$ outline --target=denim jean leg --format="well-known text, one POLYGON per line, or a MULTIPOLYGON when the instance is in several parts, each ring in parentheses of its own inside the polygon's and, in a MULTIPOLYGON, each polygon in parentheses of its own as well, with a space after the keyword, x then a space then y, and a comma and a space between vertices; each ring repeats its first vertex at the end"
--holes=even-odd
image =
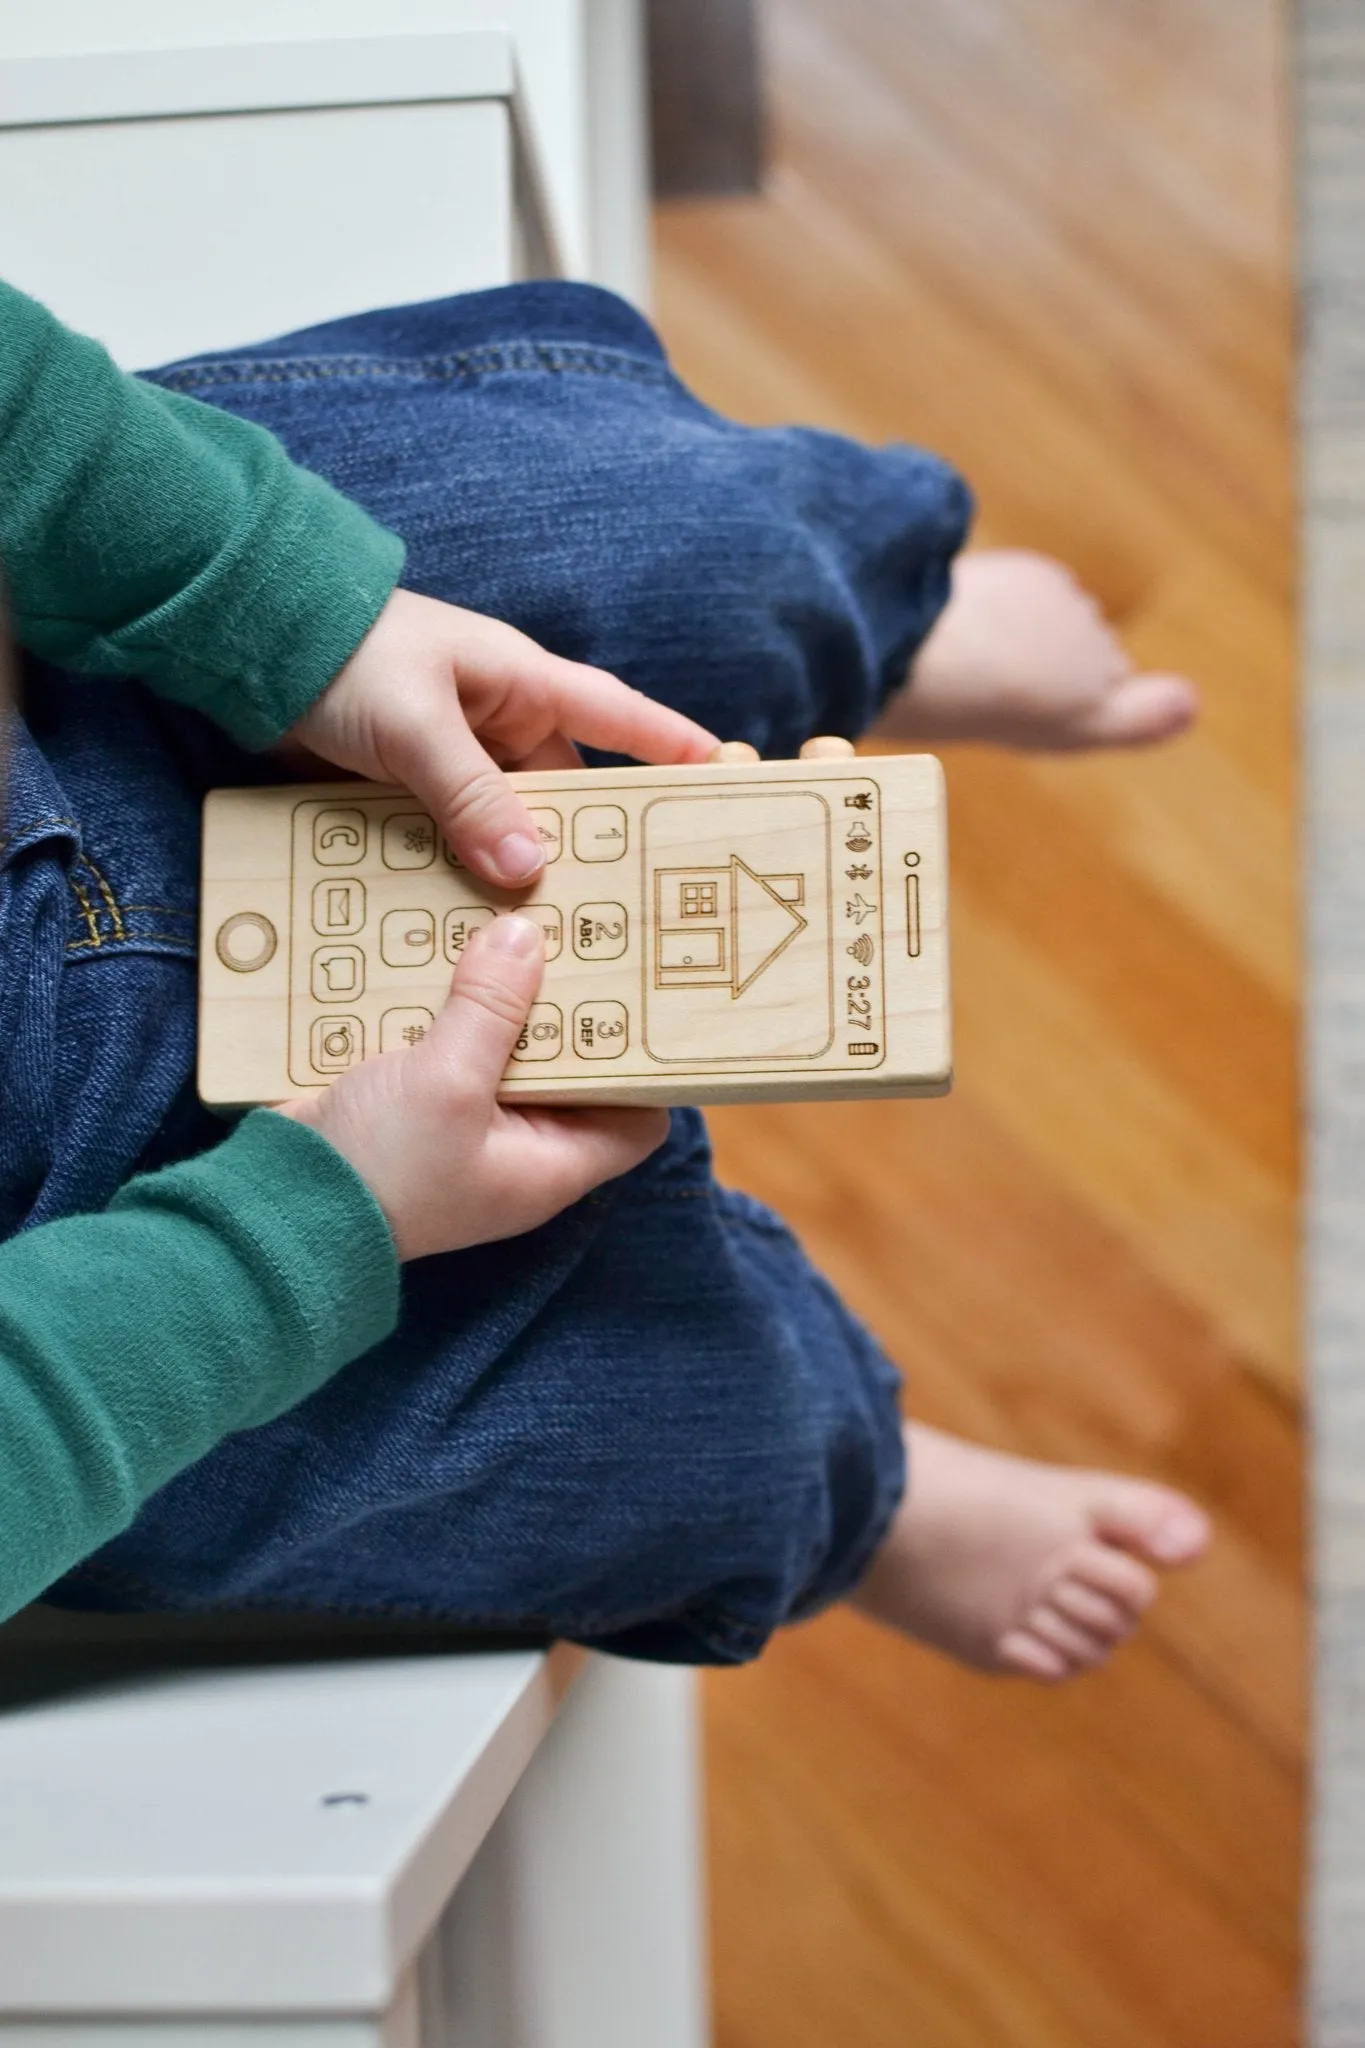
POLYGON ((766 754, 789 757, 814 730, 853 735, 871 724, 946 600, 951 559, 964 540, 972 506, 964 481, 942 460, 908 445, 871 449, 841 436, 800 428, 752 429, 727 420, 700 403, 671 371, 657 337, 634 309, 595 287, 554 283, 519 286, 340 321, 225 357, 202 358, 158 374, 161 382, 269 427, 301 462, 319 470, 406 538, 411 587, 511 622, 561 654, 603 666, 732 738, 746 738, 766 754))
POLYGON ((716 1188, 699 1117, 679 1114, 672 1145, 633 1176, 528 1239, 425 1262, 413 1272, 399 1334, 290 1414, 232 1440, 162 1491, 131 1529, 65 1583, 62 1600, 89 1607, 265 1608, 391 1615, 578 1639, 597 1647, 664 1660, 734 1663, 755 1656, 776 1626, 838 1598, 859 1577, 894 1512, 904 1479, 894 1371, 776 1219, 754 1202, 716 1188))
MULTIPOLYGON (((881 1538, 903 1481, 894 1371, 773 1216, 715 1185, 699 1116, 677 1113, 668 1146, 644 1167, 531 1236, 410 1268, 400 1331, 291 1414, 232 1439, 150 1502, 134 1526, 56 1589, 66 1604, 104 1608, 261 1606, 399 1613, 572 1636, 633 1654, 728 1662, 754 1655, 774 1627, 846 1591, 881 1538)), ((967 492, 948 467, 910 448, 867 450, 828 434, 739 428, 702 407, 676 379, 640 316, 594 288, 542 284, 366 316, 162 373, 164 382, 260 421, 406 537, 413 586, 508 619, 563 653, 602 664, 732 736, 787 755, 814 729, 855 733, 872 718, 936 615, 968 516, 967 492)), ((195 793, 202 767, 171 746, 151 784, 111 739, 107 777, 133 791, 121 823, 108 818, 126 900, 194 906, 184 876, 139 899, 134 845, 141 812, 151 839, 195 793)), ((92 974, 86 992, 133 1042, 152 996, 92 974)), ((185 971, 154 999, 183 1018, 193 997, 185 971)), ((129 1172, 149 1140, 132 1114, 107 1128, 126 1132, 129 1172)), ((76 1200, 86 1157, 73 1127, 65 1186, 76 1200)), ((224 758, 220 781, 260 772, 224 758)))

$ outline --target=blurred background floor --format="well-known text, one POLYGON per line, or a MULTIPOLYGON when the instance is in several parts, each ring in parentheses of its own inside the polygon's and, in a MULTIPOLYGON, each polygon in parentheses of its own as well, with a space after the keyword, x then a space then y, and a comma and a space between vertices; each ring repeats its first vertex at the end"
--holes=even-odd
POLYGON ((959 1085, 945 1103, 731 1110, 713 1118, 723 1174, 776 1204, 904 1368, 915 1413, 958 1432, 1035 1455, 1165 1475, 1214 1507, 1220 1532, 1211 1562, 1167 1591, 1143 1637, 1105 1674, 1057 1694, 976 1679, 841 1614, 787 1635, 754 1670, 707 1679, 719 2048, 1286 2048, 1295 2038, 1304 1698, 1296 1272, 1296 744, 1288 398, 1291 339, 1284 0, 770 0, 762 16, 772 123, 770 175, 762 197, 670 203, 657 214, 660 323, 680 369, 708 401, 756 423, 795 418, 868 437, 922 441, 958 462, 980 494, 979 540, 1055 551, 1101 595, 1144 663, 1188 668, 1206 692, 1200 732, 1158 756, 1064 762, 960 751, 949 757, 959 1085))

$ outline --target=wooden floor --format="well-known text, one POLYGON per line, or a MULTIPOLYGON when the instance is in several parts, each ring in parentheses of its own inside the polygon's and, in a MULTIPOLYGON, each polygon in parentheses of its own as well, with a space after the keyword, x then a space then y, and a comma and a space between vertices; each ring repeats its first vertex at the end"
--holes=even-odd
POLYGON ((971 1678, 842 1614, 788 1635, 754 1670, 708 1679, 718 2048, 1284 2048, 1296 2038, 1303 1688, 1296 1270, 1296 754, 1292 635, 1285 19, 1274 0, 769 0, 775 164, 763 199, 674 205, 659 214, 660 321, 679 366, 707 399, 754 422, 792 418, 935 446, 959 463, 980 492, 979 539, 1053 549, 1084 572, 1145 662, 1187 666, 1207 693, 1200 734, 1157 757, 1069 762, 962 753, 950 759, 959 1085, 945 1104, 735 1110, 714 1118, 724 1174, 777 1204, 905 1368, 914 1411, 962 1433, 1035 1454, 1167 1475, 1213 1505, 1220 1529, 1213 1561, 1166 1594, 1144 1638, 1106 1674, 1058 1695, 971 1678))

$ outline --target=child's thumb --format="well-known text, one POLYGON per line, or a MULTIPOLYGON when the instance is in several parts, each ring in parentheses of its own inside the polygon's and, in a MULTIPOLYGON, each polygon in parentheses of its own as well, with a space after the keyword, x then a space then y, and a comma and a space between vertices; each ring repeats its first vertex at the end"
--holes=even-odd
POLYGON ((453 973, 450 996, 429 1033, 428 1041, 441 1060, 472 1090, 494 1095, 540 987, 543 970, 543 940, 540 926, 527 916, 501 915, 472 935, 453 973))

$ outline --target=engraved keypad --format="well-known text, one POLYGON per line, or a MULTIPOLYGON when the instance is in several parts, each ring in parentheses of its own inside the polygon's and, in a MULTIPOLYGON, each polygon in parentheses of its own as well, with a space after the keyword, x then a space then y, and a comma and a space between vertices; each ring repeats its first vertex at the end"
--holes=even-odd
POLYGON ((459 959, 474 932, 492 921, 496 913, 487 906, 462 904, 446 913, 443 921, 442 938, 444 958, 453 965, 459 959))
POLYGON ((384 915, 380 925, 380 957, 387 966, 411 969, 428 966, 436 955, 436 925, 434 913, 430 909, 413 907, 391 910, 384 915))
POLYGON ((325 937, 346 938, 359 933, 365 923, 366 909, 366 893, 363 881, 353 878, 345 880, 326 879, 317 883, 312 891, 312 923, 314 931, 325 937))
POLYGON ((558 906, 547 903, 534 902, 525 906, 525 914, 532 915, 541 928, 545 961, 547 965, 556 960, 563 951, 563 918, 558 906))
POLYGON ((320 865, 333 867, 357 864, 364 859, 367 849, 368 825, 365 813, 358 808, 322 808, 315 814, 312 832, 313 859, 320 865))
POLYGON ((579 905, 573 914, 572 927, 573 950, 580 959, 613 961, 620 958, 627 949, 629 918, 625 906, 617 902, 595 901, 579 905))
POLYGON ((573 1028, 574 1049, 584 1058, 597 1060, 619 1058, 627 1051, 629 1040, 628 1012, 620 1001, 604 1000, 579 1004, 574 1011, 573 1028))
POLYGON ((333 945, 316 948, 312 957, 310 981, 315 1000, 330 1002, 343 998, 356 998, 363 994, 365 983, 365 955, 357 945, 333 945))
POLYGON ((314 1074, 332 1077, 354 1065, 364 1056, 365 1036, 363 1020, 354 1015, 324 1015, 313 1020, 309 1034, 309 1063, 314 1074))
MULTIPOLYGON (((595 787, 540 781, 528 804, 547 863, 531 891, 486 889, 444 846, 431 815, 400 794, 313 797, 291 791, 291 917, 288 946, 289 1075, 295 1086, 320 1086, 364 1057, 421 1043, 448 996, 450 975, 476 933, 506 911, 530 916, 541 926, 546 966, 544 986, 515 1047, 508 1077, 585 1084, 608 1068, 633 1084, 664 1081, 673 1068, 741 1074, 753 1070, 864 1069, 881 1061, 885 1046, 880 794, 876 782, 861 773, 826 791, 780 782, 726 788, 657 770, 658 781, 608 802, 595 787)), ((906 958, 920 945, 918 910, 897 942, 906 958)), ((897 852, 897 901, 910 898, 897 852)), ((248 979, 231 953, 234 986, 248 979)), ((272 971, 263 945, 258 982, 272 971)))
POLYGON ((625 810, 615 804, 581 805, 573 815, 573 848, 575 856, 580 862, 590 863, 613 862, 623 858, 628 848, 628 825, 625 810))
POLYGON ((563 1049, 563 1015, 558 1005, 541 1001, 534 1004, 511 1057, 518 1062, 544 1062, 556 1058, 563 1049))
POLYGON ((433 1012, 422 1006, 400 1006, 385 1010, 380 1019, 380 1052, 390 1052, 413 1046, 423 1040, 434 1022, 433 1012))
POLYGON ((563 851, 563 820, 561 812, 557 808, 531 806, 530 815, 538 833, 547 865, 552 864, 559 860, 563 851))
POLYGON ((434 823, 430 816, 422 812, 402 811, 387 817, 383 823, 382 856, 385 867, 396 870, 419 870, 431 866, 436 856, 438 837, 434 823))

